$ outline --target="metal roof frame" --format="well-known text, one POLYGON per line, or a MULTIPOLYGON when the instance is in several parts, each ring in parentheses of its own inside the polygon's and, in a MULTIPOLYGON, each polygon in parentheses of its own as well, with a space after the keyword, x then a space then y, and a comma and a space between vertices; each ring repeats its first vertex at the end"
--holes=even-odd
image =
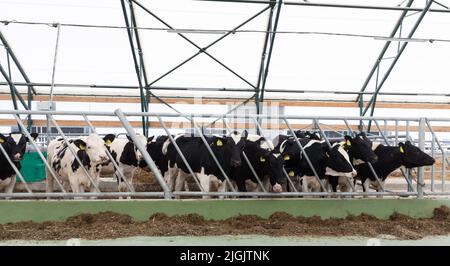
MULTIPOLYGON (((136 73, 140 90, 141 108, 143 112, 149 111, 150 96, 178 112, 175 108, 153 93, 152 90, 170 89, 175 90, 208 90, 204 88, 167 88, 153 85, 158 81, 166 77, 174 71, 197 56, 203 53, 248 85, 249 88, 236 89, 228 88, 209 88, 210 90, 225 91, 238 91, 255 92, 252 97, 243 99, 243 104, 247 104, 254 97, 258 115, 262 113, 262 108, 261 104, 264 100, 264 92, 283 92, 283 90, 266 90, 265 86, 269 71, 278 23, 282 6, 304 6, 322 8, 338 8, 384 10, 402 12, 388 38, 394 38, 401 29, 408 12, 417 12, 419 16, 410 32, 399 49, 397 54, 380 82, 378 80, 380 63, 393 40, 387 40, 359 92, 344 92, 332 91, 328 93, 343 94, 354 94, 358 96, 355 101, 360 102, 360 115, 364 116, 371 109, 370 116, 373 116, 377 98, 384 83, 387 79, 411 38, 427 12, 450 13, 450 9, 431 9, 433 3, 446 8, 441 4, 435 1, 429 0, 424 8, 412 8, 413 0, 409 0, 404 6, 349 5, 325 3, 297 2, 278 0, 195 0, 199 1, 241 3, 266 5, 263 9, 233 28, 205 47, 200 46, 173 27, 137 0, 120 0, 121 4, 136 73), (169 30, 175 31, 179 36, 198 49, 197 52, 174 67, 164 74, 149 82, 143 56, 144 52, 139 37, 139 30, 134 12, 136 6, 159 21, 169 30), (222 62, 206 50, 239 29, 268 10, 268 22, 263 45, 257 84, 252 83, 222 62), (376 76, 376 90, 372 93, 365 92, 368 84, 376 76), (363 96, 368 94, 372 96, 365 107, 363 96)), ((0 39, 22 75, 25 81, 17 84, 28 87, 28 109, 31 105, 32 93, 36 94, 35 85, 47 86, 47 84, 40 84, 31 82, 5 38, 0 31, 0 39)), ((7 72, 0 66, 1 71, 11 89, 11 93, 14 103, 16 95, 27 110, 25 103, 14 85, 14 81, 8 78, 7 72)), ((131 86, 89 85, 81 85, 83 86, 97 87, 136 88, 131 86)), ((147 133, 148 118, 143 118, 144 135, 147 133)), ((302 93, 308 90, 297 90, 292 93, 302 93)), ((62 84, 62 86, 72 86, 80 84, 62 84)))

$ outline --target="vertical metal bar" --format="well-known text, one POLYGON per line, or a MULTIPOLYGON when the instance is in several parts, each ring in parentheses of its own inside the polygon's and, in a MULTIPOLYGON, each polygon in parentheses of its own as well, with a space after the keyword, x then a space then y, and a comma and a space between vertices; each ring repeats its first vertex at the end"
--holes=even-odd
POLYGON ((148 153, 145 146, 140 143, 135 132, 133 128, 125 116, 121 109, 116 109, 114 112, 119 119, 126 130, 131 139, 134 141, 136 146, 143 156, 147 164, 150 168, 153 173, 154 173, 157 180, 163 190, 166 199, 172 199, 172 193, 166 183, 155 163, 148 153))
POLYGON ((56 67, 58 50, 59 45, 60 33, 61 25, 59 24, 57 24, 57 35, 55 47, 53 65, 52 72, 52 76, 50 92, 49 99, 50 103, 54 102, 53 101, 53 96, 54 84, 56 67))
POLYGON ((399 145, 398 144, 398 134, 399 136, 398 132, 399 128, 398 127, 399 122, 398 124, 398 120, 395 120, 395 146, 399 145))
POLYGON ((293 132, 292 128, 286 118, 281 118, 284 122, 288 128, 294 139, 296 143, 299 147, 301 151, 301 155, 302 153, 307 161, 307 162, 313 172, 316 179, 319 183, 323 191, 327 191, 316 171, 308 155, 304 149, 302 145, 295 136, 296 136, 294 130, 293 132))
MULTIPOLYGON (((139 65, 135 50, 132 32, 128 18, 127 12, 125 4, 125 0, 121 0, 122 9, 125 22, 127 29, 128 37, 131 50, 134 64, 135 70, 137 77, 140 91, 141 103, 141 111, 144 112, 149 111, 145 109, 145 105, 144 86, 143 86, 140 74, 139 65)), ((142 122, 143 134, 145 135, 148 122, 147 117, 143 116, 142 117, 142 122)))
MULTIPOLYGON (((425 185, 424 180, 424 167, 418 167, 417 178, 417 193, 418 198, 423 198, 424 192, 423 190, 425 185)), ((419 149, 423 151, 424 151, 425 143, 425 129, 426 123, 424 118, 420 118, 419 123, 419 149)))
MULTIPOLYGON (((112 163, 114 168, 115 169, 119 175, 118 180, 120 184, 120 179, 124 180, 125 183, 127 187, 130 192, 135 192, 134 188, 133 187, 127 180, 125 177, 116 161, 108 149, 106 149, 107 156, 108 156, 112 163)), ((97 132, 92 124, 88 118, 84 113, 83 117, 85 121, 88 125, 91 131, 95 134, 97 134, 97 132)))
MULTIPOLYGON (((28 193, 33 193, 29 187, 27 183, 22 175, 19 170, 14 163, 10 158, 6 151, 0 143, 0 149, 6 159, 10 165, 13 169, 16 174, 24 185, 28 193)), ((16 178, 15 176, 12 178, 16 178)))
POLYGON ((180 156, 182 158, 183 162, 186 166, 187 167, 189 172, 192 176, 202 192, 204 192, 204 188, 202 187, 198 177, 192 169, 188 162, 175 140, 172 136, 168 129, 163 121, 160 116, 157 116, 157 118, 161 125, 165 131, 170 141, 174 146, 177 152, 180 156))
MULTIPOLYGON (((251 171, 253 175, 257 181, 259 186, 261 187, 263 192, 267 192, 262 182, 258 176, 248 157, 244 151, 243 150, 242 154, 251 171)), ((228 133, 232 133, 232 131, 229 126, 225 119, 226 118, 222 118, 222 120, 228 132, 228 133)))
POLYGON ((97 184, 95 183, 93 178, 91 176, 87 170, 84 166, 83 162, 81 160, 78 156, 77 153, 71 145, 67 138, 60 127, 55 120, 52 115, 49 115, 49 117, 56 129, 63 139, 63 140, 79 164, 85 175, 90 181, 94 187, 96 191, 97 192, 101 193, 100 189, 99 189, 97 184))
POLYGON ((60 188, 63 193, 67 193, 66 192, 62 184, 53 169, 48 163, 45 157, 40 150, 40 149, 28 131, 23 123, 20 119, 18 115, 15 114, 13 115, 21 129, 21 131, 25 133, 28 139, 33 147, 37 152, 40 158, 45 165, 60 188))
MULTIPOLYGON (((271 59, 277 29, 279 20, 282 3, 282 0, 278 0, 277 10, 274 23, 273 28, 271 31, 270 38, 270 42, 268 54, 266 63, 262 78, 262 84, 260 88, 259 104, 260 103, 264 101, 264 92, 266 84, 267 76, 268 76, 271 59)), ((260 106, 259 111, 260 112, 262 112, 262 107, 264 106, 260 106)), ((272 9, 273 11, 273 6, 272 9)))
MULTIPOLYGON (((434 163, 431 167, 431 192, 434 192, 435 188, 435 168, 434 163)), ((434 159, 435 157, 435 138, 432 134, 431 147, 431 155, 434 159)))
MULTIPOLYGON (((269 145, 268 145, 270 150, 273 150, 272 146, 273 146, 271 142, 268 141, 268 137, 267 139, 266 136, 265 136, 262 128, 257 120, 258 119, 252 118, 252 119, 255 124, 257 128, 259 133, 263 136, 264 140, 265 138, 266 140, 269 145)), ((295 191, 296 193, 297 191, 292 181, 286 171, 284 170, 283 173, 287 179, 293 187, 295 191)), ((282 168, 284 169, 284 167, 282 168)))

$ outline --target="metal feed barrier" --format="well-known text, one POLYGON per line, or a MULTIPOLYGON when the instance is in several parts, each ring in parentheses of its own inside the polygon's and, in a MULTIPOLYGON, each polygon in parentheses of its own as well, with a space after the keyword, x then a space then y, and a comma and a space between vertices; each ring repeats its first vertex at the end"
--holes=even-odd
MULTIPOLYGON (((9 161, 26 191, 12 194, 0 193, 0 198, 84 198, 88 197, 111 198, 127 197, 140 198, 161 198, 214 196, 233 197, 247 196, 252 197, 329 197, 384 196, 411 196, 421 198, 428 196, 449 196, 450 192, 446 188, 446 167, 450 165, 446 144, 441 141, 441 132, 449 132, 450 119, 440 118, 428 118, 366 117, 346 117, 328 116, 316 117, 291 115, 277 116, 224 114, 226 115, 206 114, 157 113, 129 112, 125 113, 119 109, 112 112, 24 111, 0 110, 0 117, 13 117, 21 131, 30 139, 30 143, 41 159, 61 191, 50 193, 34 191, 10 159, 9 161), (343 137, 344 134, 354 135, 357 130, 366 131, 369 138, 387 145, 397 145, 400 141, 409 140, 438 160, 439 155, 442 161, 437 160, 435 165, 428 167, 430 171, 426 173, 423 166, 417 169, 417 176, 414 180, 412 169, 400 169, 405 182, 403 191, 387 190, 370 165, 380 187, 380 192, 361 192, 348 180, 352 192, 328 192, 319 177, 301 143, 296 139, 296 143, 313 171, 316 179, 324 192, 303 192, 298 190, 288 173, 283 171, 293 192, 269 193, 263 185, 262 177, 257 176, 255 169, 250 163, 247 156, 243 154, 244 161, 248 164, 262 192, 237 192, 230 178, 222 168, 206 140, 204 132, 217 128, 223 129, 227 132, 244 130, 267 137, 270 132, 295 135, 294 130, 309 128, 318 132, 328 145, 336 138, 328 138, 326 133, 331 131, 343 137), (108 118, 108 127, 116 127, 124 129, 133 141, 154 175, 162 191, 158 192, 136 192, 121 172, 117 173, 126 184, 128 192, 110 192, 102 191, 77 156, 75 151, 69 144, 69 150, 80 164, 85 175, 93 184, 94 190, 87 193, 73 193, 65 190, 62 182, 47 162, 38 144, 31 137, 30 133, 20 117, 21 115, 45 118, 50 127, 54 127, 66 144, 69 140, 57 121, 63 118, 70 118, 70 121, 83 122, 93 133, 97 133, 97 129, 94 125, 102 119, 108 118), (186 165, 200 191, 170 191, 169 187, 143 144, 139 142, 135 129, 143 116, 149 119, 150 129, 163 129, 186 165), (226 192, 205 192, 195 174, 172 136, 174 129, 178 131, 185 129, 185 125, 194 130, 195 135, 199 136, 223 175, 230 191, 226 192), (439 134, 433 129, 432 124, 439 128, 439 134), (428 173, 429 185, 425 181, 425 174, 428 173), (74 116, 81 119, 73 120, 74 116), (372 122, 375 127, 370 129, 372 122)), ((107 154, 117 169, 119 167, 108 150, 107 154)), ((47 130, 49 140, 55 137, 51 130, 47 130)), ((6 156, 5 150, 0 146, 0 151, 6 156)))

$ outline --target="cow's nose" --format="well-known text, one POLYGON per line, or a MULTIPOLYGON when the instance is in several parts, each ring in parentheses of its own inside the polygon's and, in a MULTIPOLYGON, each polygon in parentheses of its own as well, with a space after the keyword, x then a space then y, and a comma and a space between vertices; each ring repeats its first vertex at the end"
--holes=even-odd
POLYGON ((108 159, 107 155, 100 155, 99 158, 100 156, 100 160, 105 161, 108 159))
POLYGON ((237 167, 241 165, 241 161, 237 160, 231 160, 231 164, 233 167, 237 167))
POLYGON ((282 186, 278 183, 276 183, 273 187, 273 191, 278 193, 282 192, 282 186))
POLYGON ((19 153, 18 153, 14 155, 14 160, 17 161, 21 160, 22 159, 22 155, 19 153))

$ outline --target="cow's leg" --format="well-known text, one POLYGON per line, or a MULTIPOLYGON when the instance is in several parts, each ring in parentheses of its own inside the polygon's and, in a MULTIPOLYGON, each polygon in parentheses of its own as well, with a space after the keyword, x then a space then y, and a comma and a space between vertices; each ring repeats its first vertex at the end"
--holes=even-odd
POLYGON ((177 176, 181 170, 180 170, 176 167, 169 167, 167 173, 166 171, 166 176, 167 180, 166 181, 171 191, 172 191, 176 190, 176 182, 177 176))
MULTIPOLYGON (((267 192, 270 192, 271 190, 271 185, 269 177, 265 176, 264 175, 262 182, 264 187, 267 192)), ((260 191, 262 191, 261 189, 260 191)))
MULTIPOLYGON (((47 167, 45 167, 46 171, 46 192, 48 193, 52 193, 54 189, 54 179, 50 171, 47 167)), ((49 161, 46 161, 50 164, 48 165, 51 165, 49 161)))
MULTIPOLYGON (((79 180, 79 176, 74 175, 74 176, 69 177, 70 186, 73 193, 76 194, 80 193, 80 187, 81 185, 79 180)), ((74 199, 80 199, 80 197, 74 197, 74 199)))
POLYGON ((309 180, 308 176, 303 176, 302 179, 302 192, 309 192, 309 187, 308 180, 309 182, 308 178, 309 180))
MULTIPOLYGON (((227 191, 227 183, 229 183, 225 180, 222 181, 220 180, 215 176, 210 176, 210 180, 215 180, 212 182, 214 182, 217 188, 217 191, 223 193, 227 191)), ((220 199, 222 199, 225 197, 223 196, 219 196, 220 199)))
MULTIPOLYGON (((175 190, 176 192, 183 191, 185 184, 186 177, 190 174, 188 174, 186 173, 180 169, 178 172, 178 176, 174 179, 176 180, 175 186, 175 190)), ((181 198, 179 197, 181 196, 176 196, 177 199, 181 198)))
MULTIPOLYGON (((12 175, 14 176, 4 180, 8 183, 7 184, 5 187, 5 191, 3 191, 7 194, 12 194, 16 183, 16 175, 12 175), (7 180, 9 179, 9 183, 8 181, 5 180, 7 180)), ((11 199, 11 197, 7 197, 4 199, 8 199, 7 200, 11 199)))
MULTIPOLYGON (((210 180, 210 176, 201 173, 197 174, 198 178, 199 178, 200 184, 202 187, 204 192, 210 192, 210 184, 211 184, 210 180)), ((207 199, 212 198, 209 196, 203 196, 203 199, 207 199)))
MULTIPOLYGON (((371 179, 367 178, 362 182, 363 192, 367 193, 369 192, 370 180, 371 179)), ((366 194, 365 193, 364 198, 366 198, 369 196, 366 194)))

